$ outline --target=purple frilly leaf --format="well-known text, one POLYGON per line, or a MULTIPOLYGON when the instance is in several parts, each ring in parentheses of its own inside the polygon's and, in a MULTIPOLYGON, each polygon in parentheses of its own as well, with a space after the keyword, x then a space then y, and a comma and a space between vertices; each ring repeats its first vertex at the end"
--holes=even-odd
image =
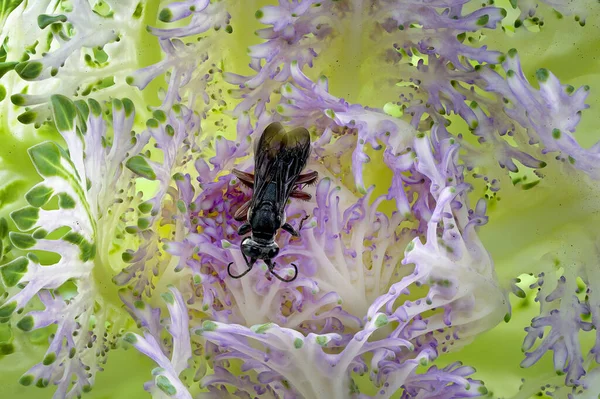
POLYGON ((14 100, 30 121, 24 122, 37 128, 49 121, 51 96, 58 94, 85 100, 93 97, 99 101, 126 96, 141 100, 141 96, 125 84, 125 77, 131 73, 139 55, 135 50, 138 43, 134 40, 119 40, 123 37, 134 36, 143 26, 143 17, 135 16, 137 1, 127 1, 105 4, 106 8, 99 12, 88 1, 74 0, 67 7, 56 2, 44 3, 25 3, 14 11, 20 14, 3 33, 3 38, 10 38, 11 51, 7 61, 17 63, 15 70, 22 80, 13 89, 18 98, 14 100), (12 39, 21 34, 24 40, 12 39), (45 18, 38 23, 38 18, 42 14, 45 18), (44 22, 51 18, 53 23, 44 22))
MULTIPOLYGON (((177 199, 171 187, 173 177, 178 182, 179 176, 174 172, 185 167, 199 150, 194 140, 200 129, 200 118, 196 113, 182 105, 175 105, 168 113, 158 110, 153 113, 154 118, 147 121, 146 125, 147 129, 142 133, 143 137, 152 138, 155 143, 155 147, 162 152, 162 162, 154 161, 145 157, 137 156, 150 168, 152 177, 159 182, 158 188, 150 197, 138 205, 138 218, 132 218, 131 223, 125 227, 128 232, 136 232, 142 239, 136 250, 127 250, 123 258, 129 264, 112 279, 119 286, 131 285, 136 296, 149 295, 154 287, 151 277, 160 275, 166 267, 161 261, 161 245, 153 226, 161 224, 173 223, 177 213, 177 199)), ((127 162, 128 169, 140 175, 140 169, 127 162)), ((147 178, 150 172, 145 172, 143 176, 147 178)))
POLYGON ((443 397, 444 398, 471 398, 480 397, 486 395, 488 391, 481 382, 468 377, 476 371, 472 368, 467 366, 463 366, 460 362, 456 362, 441 369, 435 366, 433 366, 424 373, 410 376, 404 386, 405 390, 401 397, 403 399, 416 398, 431 399, 443 397))
MULTIPOLYGON (((588 384, 589 361, 598 357, 599 335, 595 332, 595 343, 587 355, 583 351, 580 335, 594 330, 594 324, 598 317, 596 289, 591 281, 598 276, 594 266, 588 265, 589 261, 584 261, 578 253, 560 250, 560 252, 547 254, 540 260, 544 271, 537 274, 536 279, 529 289, 538 289, 535 299, 540 305, 540 314, 532 319, 530 326, 525 328, 526 334, 523 343, 525 358, 521 363, 521 367, 530 367, 542 358, 547 352, 552 352, 554 368, 558 375, 562 376, 565 385, 569 387, 585 388, 588 384), (560 275, 554 266, 563 262, 567 263, 560 275)), ((597 251, 595 244, 585 237, 581 237, 580 245, 587 245, 590 252, 597 251)))
MULTIPOLYGON (((44 180, 28 193, 29 206, 11 214, 19 230, 9 234, 14 253, 0 271, 9 295, 0 308, 1 319, 21 310, 37 295, 44 308, 19 315, 16 326, 26 331, 57 325, 44 361, 31 369, 22 381, 58 385, 58 397, 78 396, 88 390, 122 326, 105 323, 121 311, 105 300, 95 278, 127 264, 112 280, 123 289, 120 298, 144 335, 127 334, 125 339, 158 364, 145 388, 157 397, 192 398, 182 373, 195 372, 194 379, 208 389, 207 397, 368 397, 358 392, 351 373, 367 374, 377 390, 375 397, 386 398, 402 390, 402 398, 471 397, 486 394, 482 384, 469 378, 474 369, 457 364, 416 373, 441 355, 499 322, 508 307, 495 277, 492 260, 477 236, 478 228, 487 223, 485 199, 469 204, 470 185, 464 179, 472 170, 485 181, 488 192, 497 193, 502 176, 519 168, 542 169, 552 154, 597 178, 597 146, 584 150, 572 138, 587 96, 587 87, 575 91, 545 70, 539 70, 540 91, 530 86, 513 51, 505 58, 498 52, 479 45, 485 29, 496 29, 506 15, 501 8, 484 6, 473 10, 466 0, 335 2, 282 0, 255 13, 258 21, 269 26, 256 32, 262 42, 249 48, 251 76, 236 75, 224 61, 221 38, 233 32, 226 1, 190 0, 161 2, 158 19, 166 25, 147 29, 157 39, 164 58, 134 73, 124 68, 86 87, 97 75, 83 76, 71 54, 79 55, 103 76, 107 64, 86 53, 89 48, 112 55, 135 56, 136 50, 116 43, 131 43, 141 14, 134 2, 110 2, 112 16, 92 9, 84 0, 74 0, 65 20, 54 23, 47 54, 19 64, 15 71, 32 81, 49 81, 57 72, 66 83, 59 91, 85 97, 93 90, 117 94, 123 80, 143 91, 154 78, 166 76, 168 88, 159 90, 160 104, 140 135, 133 133, 135 116, 132 100, 112 100, 106 119, 104 105, 93 101, 66 104, 66 98, 24 93, 12 101, 35 107, 39 124, 45 102, 52 101, 55 121, 69 151, 47 142, 31 149, 32 158, 44 180), (293 261, 299 265, 300 277, 287 285, 270 277, 261 261, 242 281, 229 279, 226 265, 245 269, 234 213, 250 198, 251 191, 228 172, 234 167, 252 173, 251 144, 271 121, 310 128, 315 141, 308 169, 319 172, 320 182, 304 189, 313 197, 307 202, 293 201, 286 208, 287 221, 300 230, 300 237, 278 234, 277 270, 284 275, 293 261), (376 85, 385 80, 385 92, 399 97, 400 117, 335 96, 326 78, 310 79, 308 71, 340 36, 346 41, 362 35, 378 45, 368 51, 376 58, 377 74, 367 82, 376 85), (368 186, 369 150, 383 150, 381 167, 392 177, 387 192, 368 186), (215 130, 232 131, 219 113, 238 117, 235 139, 200 129, 216 115, 215 130), (451 131, 448 114, 463 118, 474 137, 473 144, 451 131), (170 318, 161 321, 161 310, 150 305, 153 292, 161 290, 170 318), (57 262, 42 266, 31 250, 51 251, 61 256, 57 262), (157 182, 157 192, 136 192, 139 177, 157 182), (24 76, 34 62, 42 63, 38 76, 24 76), (63 292, 69 280, 77 286, 76 294, 63 292), (62 227, 69 231, 57 238, 46 237, 62 227), (43 208, 56 197, 59 210, 43 208), (507 77, 493 70, 502 61, 507 77), (222 76, 236 88, 229 91, 222 85, 222 76), (178 288, 162 289, 175 279, 178 288), (298 220, 306 215, 307 223, 300 229, 298 220), (237 361, 242 373, 230 372, 237 361)), ((541 313, 527 330, 525 367, 553 350, 555 368, 567 374, 567 384, 585 386, 592 376, 576 337, 579 332, 590 332, 600 319, 593 270, 564 275, 553 289, 540 289, 541 313), (574 291, 577 273, 585 277, 586 298, 574 291)), ((534 19, 533 1, 524 1, 520 9, 534 19)), ((555 4, 547 3, 576 14, 580 6, 555 4)), ((370 65, 365 53, 356 53, 362 68, 370 65)), ((600 339, 589 354, 600 357, 600 339)))
MULTIPOLYGON (((526 21, 530 24, 541 27, 544 25, 544 18, 548 12, 550 7, 553 9, 552 17, 562 18, 565 16, 573 16, 574 20, 578 22, 581 27, 585 26, 587 16, 595 4, 591 3, 586 0, 580 0, 568 2, 564 2, 559 0, 541 0, 540 2, 531 0, 527 0, 518 2, 518 7, 521 12, 515 23, 515 27, 524 26, 523 22, 526 21), (541 3, 545 3, 548 7, 540 7, 541 3)), ((516 2, 513 8, 516 8, 516 2)))
POLYGON ((598 167, 600 156, 598 145, 585 150, 578 144, 573 135, 581 117, 581 112, 589 107, 585 102, 589 94, 589 87, 585 86, 576 90, 571 86, 561 84, 554 74, 544 69, 539 69, 536 74, 540 87, 539 91, 534 89, 527 81, 522 72, 519 59, 515 52, 510 52, 503 65, 507 74, 507 82, 510 92, 502 93, 510 101, 510 105, 505 108, 507 114, 519 122, 526 129, 531 142, 540 142, 544 148, 543 153, 558 153, 558 157, 596 179, 600 178, 598 167))
POLYGON ((160 108, 166 112, 175 104, 182 103, 204 115, 211 109, 213 105, 220 106, 226 105, 221 95, 222 89, 216 88, 214 84, 214 75, 221 72, 218 66, 218 60, 212 48, 215 41, 218 36, 231 33, 230 16, 225 6, 226 2, 210 2, 206 0, 187 0, 189 1, 174 2, 164 5, 158 17, 162 22, 179 24, 176 28, 162 28, 150 27, 149 32, 157 37, 161 48, 164 54, 164 58, 156 63, 134 72, 128 78, 128 83, 143 90, 153 79, 166 74, 168 78, 168 88, 159 92, 162 102, 160 108), (205 34, 204 40, 185 43, 189 37, 205 34), (210 98, 212 93, 217 94, 220 99, 214 101, 210 98), (180 23, 183 18, 185 24, 180 23), (207 34, 212 30, 213 34, 207 34))
POLYGON ((171 321, 165 326, 172 338, 171 343, 167 349, 158 344, 162 340, 159 334, 155 336, 149 329, 145 331, 143 337, 134 333, 127 333, 123 339, 157 363, 158 367, 152 371, 153 380, 145 385, 145 389, 154 395, 161 392, 168 397, 179 399, 191 399, 192 397, 186 386, 179 377, 182 371, 188 368, 192 353, 190 337, 188 309, 180 292, 176 288, 171 288, 162 295, 168 309, 171 321))
POLYGON ((252 60, 249 66, 257 73, 251 76, 242 76, 229 72, 225 74, 225 80, 240 87, 234 95, 242 99, 233 112, 237 115, 254 107, 254 115, 259 119, 266 110, 266 104, 270 102, 273 92, 278 91, 291 76, 290 67, 293 61, 302 67, 306 65, 312 66, 314 59, 327 44, 327 39, 333 33, 331 25, 333 17, 344 11, 333 2, 322 2, 315 0, 309 0, 301 2, 294 2, 280 1, 278 6, 267 6, 257 12, 257 16, 262 23, 273 26, 258 31, 259 36, 267 41, 249 48, 249 54, 252 60))
POLYGON ((54 142, 45 142, 32 147, 29 151, 32 162, 43 179, 25 195, 29 205, 12 213, 11 217, 20 231, 10 232, 9 236, 15 250, 25 254, 3 265, 0 270, 4 284, 9 288, 7 297, 0 308, 4 318, 20 314, 37 294, 45 309, 26 312, 16 320, 17 327, 28 332, 56 324, 56 330, 43 361, 28 371, 21 379, 24 384, 57 385, 56 397, 75 397, 89 390, 97 372, 102 370, 108 352, 113 349, 124 319, 110 320, 122 311, 105 301, 95 280, 94 271, 108 267, 105 258, 97 257, 98 252, 108 254, 106 247, 114 243, 111 239, 123 226, 108 221, 112 212, 119 213, 123 200, 130 192, 127 183, 132 175, 122 167, 131 152, 137 151, 145 144, 142 137, 130 133, 135 112, 130 100, 113 100, 111 107, 111 118, 104 119, 102 106, 94 100, 72 102, 64 96, 52 96, 52 109, 57 129, 65 140, 68 152, 54 142), (57 255, 58 260, 42 265, 32 251, 45 251, 57 255), (108 143, 107 134, 110 130, 113 145, 108 143), (45 206, 54 200, 58 206, 45 206), (110 194, 106 187, 114 188, 110 194))

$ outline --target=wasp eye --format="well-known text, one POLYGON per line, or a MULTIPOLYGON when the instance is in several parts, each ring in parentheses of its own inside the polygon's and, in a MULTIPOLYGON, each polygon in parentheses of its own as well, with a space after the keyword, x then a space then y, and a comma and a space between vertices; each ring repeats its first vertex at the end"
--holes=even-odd
POLYGON ((277 246, 273 246, 275 247, 270 248, 268 253, 268 257, 271 259, 277 256, 279 252, 279 248, 277 246))
POLYGON ((253 258, 260 258, 261 250, 259 246, 256 243, 249 239, 247 239, 242 242, 242 252, 247 256, 253 258))

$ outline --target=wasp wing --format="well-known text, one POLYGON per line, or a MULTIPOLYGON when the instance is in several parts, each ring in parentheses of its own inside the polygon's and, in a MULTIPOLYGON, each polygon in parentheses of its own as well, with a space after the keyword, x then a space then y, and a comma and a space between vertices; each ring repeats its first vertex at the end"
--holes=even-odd
POLYGON ((279 207, 283 207, 290 195, 300 174, 306 165, 310 152, 310 136, 308 130, 304 128, 296 128, 286 133, 284 127, 278 122, 274 122, 267 127, 260 138, 255 150, 255 163, 254 180, 253 203, 267 198, 276 202, 279 207))

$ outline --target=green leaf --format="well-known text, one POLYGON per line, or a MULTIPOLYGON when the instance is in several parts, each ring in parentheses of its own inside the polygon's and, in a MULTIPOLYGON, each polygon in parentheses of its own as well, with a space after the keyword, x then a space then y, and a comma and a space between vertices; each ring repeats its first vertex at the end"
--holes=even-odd
POLYGON ((136 7, 132 16, 133 16, 134 19, 139 19, 141 16, 143 12, 143 6, 142 2, 139 2, 136 7))
POLYGON ((30 230, 37 222, 39 218, 39 208, 30 206, 28 206, 13 212, 10 215, 13 220, 18 228, 23 231, 30 230))
POLYGON ((147 230, 150 225, 150 221, 152 221, 148 218, 139 218, 137 222, 137 227, 141 230, 147 230))
POLYGON ((125 98, 122 100, 125 112, 125 116, 128 117, 134 113, 135 111, 135 107, 133 102, 128 98, 125 98))
MULTIPOLYGON (((43 360, 43 364, 47 366, 47 365, 51 365, 56 359, 56 354, 54 353, 50 353, 46 355, 43 360)), ((29 317, 31 316, 27 316, 25 317, 29 317)))
POLYGON ((32 316, 25 316, 17 323, 17 327, 23 331, 30 331, 33 329, 34 325, 34 320, 32 316))
POLYGON ((10 317, 15 310, 16 310, 17 304, 14 300, 11 303, 5 304, 1 307, 0 308, 0 318, 6 318, 10 317))
POLYGON ((140 176, 150 180, 156 180, 156 174, 148 163, 145 158, 139 155, 137 155, 127 160, 126 167, 132 171, 140 176))
POLYGON ((21 62, 17 64, 14 68, 17 73, 22 79, 27 80, 33 80, 37 78, 41 73, 44 67, 42 63, 38 61, 27 61, 25 62, 21 62))
POLYGON ((75 105, 68 97, 61 95, 52 95, 51 98, 52 111, 57 129, 62 132, 68 132, 73 130, 75 125, 75 119, 77 116, 77 109, 75 105))
POLYGON ((18 62, 0 62, 0 78, 2 77, 8 72, 14 69, 18 62))
POLYGON ((82 100, 78 100, 74 102, 77 110, 78 125, 82 130, 84 133, 87 132, 87 121, 89 114, 90 110, 86 102, 82 100))
POLYGON ((29 374, 30 375, 24 375, 19 379, 19 383, 24 386, 28 386, 32 384, 34 380, 35 377, 34 376, 29 374))
POLYGON ((561 132, 560 129, 554 128, 552 131, 552 136, 553 138, 559 140, 561 136, 561 132))
POLYGON ((169 8, 164 8, 159 14, 158 19, 163 22, 170 22, 173 15, 172 14, 171 10, 167 9, 169 8))
POLYGON ((50 141, 41 143, 30 148, 28 152, 35 167, 39 174, 43 177, 61 176, 64 169, 61 164, 62 151, 56 143, 50 141))
POLYGON ((78 246, 80 249, 80 259, 84 262, 91 260, 95 257, 96 252, 96 248, 95 244, 91 243, 87 240, 81 234, 74 232, 70 232, 63 236, 62 240, 78 246))
POLYGON ((173 294, 169 292, 164 292, 166 293, 162 293, 161 296, 166 303, 171 304, 171 305, 175 303, 175 300, 173 294))
POLYGON ((375 326, 378 328, 380 328, 388 324, 388 319, 386 315, 384 314, 380 314, 375 321, 375 326))
POLYGON ((11 354, 15 352, 15 349, 13 344, 11 343, 1 342, 0 345, 0 356, 3 356, 11 354))
POLYGON ((44 388, 48 386, 49 382, 49 380, 47 379, 41 378, 36 381, 36 387, 40 388, 44 388))
POLYGON ((5 184, 0 186, 0 209, 21 199, 23 194, 22 194, 26 186, 25 182, 21 180, 14 180, 5 184))
POLYGON ((21 106, 25 105, 26 101, 24 96, 21 94, 15 94, 11 96, 10 99, 13 104, 17 106, 21 106))
POLYGON ((48 234, 48 233, 45 229, 41 228, 38 228, 33 232, 32 237, 35 239, 41 239, 45 238, 48 234))
POLYGON ((153 206, 152 203, 148 202, 142 202, 138 207, 139 211, 145 214, 149 213, 152 209, 153 206))
POLYGON ((134 257, 133 252, 130 250, 123 252, 121 255, 122 260, 126 263, 130 263, 131 261, 134 257))
POLYGON ((477 22, 477 25, 482 26, 486 25, 489 21, 489 15, 485 14, 478 18, 477 22))
POLYGON ((123 340, 128 343, 133 345, 137 342, 137 338, 136 335, 130 332, 128 332, 123 336, 123 340))
POLYGON ((43 29, 50 25, 54 23, 61 22, 66 22, 68 18, 64 15, 54 15, 40 14, 39 16, 38 14, 37 22, 40 29, 43 29))
POLYGON ((123 109, 123 104, 121 100, 116 98, 112 100, 112 104, 113 110, 119 111, 123 109))
POLYGON ((7 237, 8 233, 8 223, 5 217, 0 217, 0 239, 3 239, 7 237))
POLYGON ((175 129, 171 126, 173 125, 167 124, 165 127, 166 133, 171 137, 173 137, 175 134, 175 129))
POLYGON ((273 325, 273 323, 264 323, 264 324, 252 326, 251 329, 254 332, 258 334, 263 334, 267 332, 273 325))
POLYGON ((33 111, 26 111, 17 116, 17 120, 21 123, 26 125, 34 123, 37 117, 37 112, 33 111))
POLYGON ((536 76, 539 82, 540 81, 542 83, 547 81, 549 77, 549 72, 548 70, 544 68, 541 68, 536 71, 536 76))
POLYGON ((156 378, 156 383, 159 389, 167 394, 167 395, 172 396, 176 394, 177 393, 176 389, 171 383, 168 378, 162 375, 161 375, 157 377, 156 378))
POLYGON ((36 241, 30 234, 26 234, 17 232, 10 232, 9 235, 10 240, 15 247, 19 249, 28 249, 35 245, 36 241))
POLYGON ((175 134, 175 129, 171 126, 173 125, 167 124, 165 127, 166 132, 168 136, 173 137, 175 134))
POLYGON ((21 4, 23 0, 0 0, 0 26, 5 24, 3 23, 10 14, 15 9, 21 4))
POLYGON ((47 203, 53 195, 54 191, 52 188, 42 185, 36 185, 26 193, 25 197, 28 203, 32 206, 41 207, 47 203))
POLYGON ((161 123, 162 123, 166 122, 167 118, 166 114, 164 111, 160 110, 155 110, 153 113, 153 117, 161 123))
POLYGON ((102 112, 102 108, 100 104, 95 100, 91 98, 89 99, 88 100, 89 106, 91 111, 94 116, 100 116, 102 112))
POLYGON ((26 257, 19 257, 8 263, 4 265, 0 268, 0 274, 4 283, 8 287, 14 287, 21 279, 26 272, 29 261, 26 257))
POLYGON ((209 320, 202 322, 202 330, 207 331, 215 331, 217 328, 217 324, 209 320))
POLYGON ((159 127, 160 125, 159 121, 157 119, 153 118, 146 120, 146 127, 150 129, 155 129, 159 127))
POLYGON ((76 203, 74 199, 69 195, 65 193, 61 193, 60 195, 59 193, 59 207, 62 209, 71 209, 75 208, 76 203))

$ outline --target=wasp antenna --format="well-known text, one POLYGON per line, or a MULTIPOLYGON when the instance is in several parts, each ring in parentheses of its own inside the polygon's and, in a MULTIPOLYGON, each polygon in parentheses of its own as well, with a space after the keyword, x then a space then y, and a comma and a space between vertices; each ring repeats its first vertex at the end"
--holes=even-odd
POLYGON ((304 224, 304 222, 310 218, 311 217, 307 214, 306 216, 301 219, 300 224, 298 230, 299 231, 301 230, 304 224))
POLYGON ((252 270, 253 265, 249 265, 249 266, 246 271, 238 275, 233 275, 230 269, 231 265, 233 265, 234 262, 230 262, 227 268, 228 273, 231 278, 238 279, 244 276, 252 270))
POLYGON ((278 279, 283 282, 289 282, 293 281, 297 278, 298 274, 298 269, 296 265, 292 263, 291 265, 292 265, 295 271, 294 276, 289 279, 285 279, 275 272, 273 268, 274 268, 275 264, 272 265, 274 266, 269 268, 270 273, 276 277, 278 279))

